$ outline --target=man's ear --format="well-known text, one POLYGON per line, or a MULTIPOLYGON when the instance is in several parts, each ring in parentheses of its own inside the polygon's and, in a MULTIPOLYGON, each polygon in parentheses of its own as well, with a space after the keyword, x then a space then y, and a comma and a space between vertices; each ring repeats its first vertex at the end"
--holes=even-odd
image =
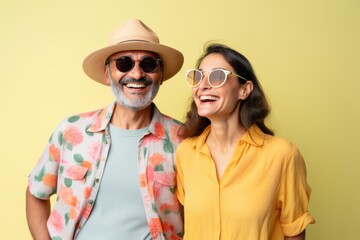
POLYGON ((242 84, 242 86, 240 88, 239 98, 240 100, 244 100, 249 96, 253 89, 253 83, 250 81, 246 81, 246 83, 242 84))
POLYGON ((109 78, 110 74, 110 70, 107 64, 106 66, 105 64, 104 69, 104 75, 105 83, 106 85, 110 85, 110 76, 109 78))

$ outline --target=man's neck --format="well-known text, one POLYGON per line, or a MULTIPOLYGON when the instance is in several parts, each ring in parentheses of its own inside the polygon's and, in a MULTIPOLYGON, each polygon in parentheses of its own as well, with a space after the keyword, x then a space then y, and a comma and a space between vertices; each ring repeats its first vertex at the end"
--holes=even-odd
POLYGON ((151 104, 145 108, 141 110, 137 111, 126 108, 118 103, 116 103, 115 109, 111 120, 111 124, 112 124, 116 127, 123 129, 127 129, 131 130, 144 128, 148 126, 150 124, 152 117, 152 106, 151 104))

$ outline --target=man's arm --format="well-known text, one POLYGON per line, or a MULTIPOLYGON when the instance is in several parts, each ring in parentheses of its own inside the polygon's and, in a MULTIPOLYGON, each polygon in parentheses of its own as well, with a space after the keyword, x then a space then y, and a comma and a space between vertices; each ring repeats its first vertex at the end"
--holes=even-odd
POLYGON ((287 237, 285 236, 284 240, 305 240, 305 230, 298 235, 291 237, 287 237))
POLYGON ((50 214, 50 200, 42 200, 35 197, 30 193, 29 188, 27 188, 26 193, 26 213, 29 229, 33 237, 33 239, 38 240, 50 240, 50 236, 48 232, 47 226, 46 224, 50 214))

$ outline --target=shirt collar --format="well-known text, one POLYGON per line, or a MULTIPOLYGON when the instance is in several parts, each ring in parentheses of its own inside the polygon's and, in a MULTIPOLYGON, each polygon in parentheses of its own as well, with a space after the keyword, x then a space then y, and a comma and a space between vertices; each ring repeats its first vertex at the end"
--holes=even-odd
MULTIPOLYGON (((238 143, 238 145, 243 142, 256 146, 262 146, 266 138, 270 137, 269 136, 262 132, 260 128, 255 124, 253 124, 245 133, 241 138, 238 143)), ((205 143, 207 138, 211 131, 211 126, 209 125, 203 132, 194 142, 194 146, 197 150, 198 149, 202 148, 205 143)))
POLYGON ((89 132, 99 132, 105 130, 109 123, 114 112, 116 102, 112 102, 111 104, 104 108, 97 111, 93 118, 93 122, 88 129, 89 132))
MULTIPOLYGON (((110 121, 115 109, 116 101, 106 107, 97 111, 94 117, 93 122, 89 128, 88 129, 89 132, 99 132, 105 130, 109 124, 110 121)), ((152 119, 149 126, 149 132, 156 136, 156 137, 161 139, 165 139, 168 137, 165 131, 165 135, 163 130, 164 124, 164 119, 169 117, 162 114, 161 113, 158 109, 154 103, 153 102, 151 108, 153 112, 152 119)))

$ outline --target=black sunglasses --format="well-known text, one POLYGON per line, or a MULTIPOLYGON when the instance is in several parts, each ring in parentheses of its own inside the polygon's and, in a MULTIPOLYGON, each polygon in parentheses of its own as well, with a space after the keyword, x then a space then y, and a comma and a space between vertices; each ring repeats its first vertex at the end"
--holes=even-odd
POLYGON ((121 72, 126 73, 124 72, 129 72, 135 66, 135 62, 139 61, 140 63, 140 67, 144 73, 151 73, 156 71, 160 62, 161 62, 161 59, 157 59, 150 57, 146 57, 140 60, 134 60, 129 56, 123 56, 118 58, 112 59, 108 59, 105 64, 108 64, 110 60, 114 60, 116 64, 116 68, 121 72))

